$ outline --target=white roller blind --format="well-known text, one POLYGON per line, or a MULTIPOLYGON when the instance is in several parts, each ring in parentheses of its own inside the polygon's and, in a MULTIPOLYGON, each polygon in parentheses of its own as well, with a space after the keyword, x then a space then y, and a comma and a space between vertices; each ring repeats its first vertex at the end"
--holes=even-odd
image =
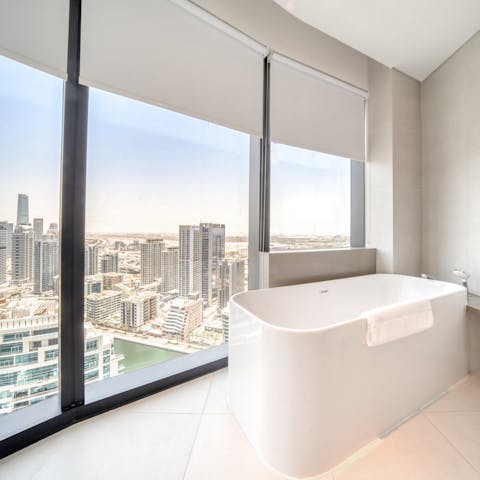
POLYGON ((13 59, 66 79, 67 63, 69 0, 0 0, 0 53, 13 59))
POLYGON ((266 50, 258 44, 187 1, 172 0, 83 0, 82 23, 80 81, 86 85, 104 89, 171 109, 223 125, 257 135, 262 133, 262 85, 263 60, 266 50))
POLYGON ((270 133, 272 141, 323 152, 364 161, 365 143, 365 101, 366 93, 354 87, 349 86, 275 53, 271 58, 270 77, 270 133))

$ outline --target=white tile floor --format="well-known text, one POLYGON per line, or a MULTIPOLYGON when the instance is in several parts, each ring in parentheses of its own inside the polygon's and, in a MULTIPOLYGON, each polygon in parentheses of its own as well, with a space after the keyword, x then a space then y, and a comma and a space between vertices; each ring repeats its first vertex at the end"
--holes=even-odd
MULTIPOLYGON (((259 460, 228 410, 226 402, 226 369, 80 423, 0 461, 0 479, 11 480, 78 480, 140 479, 173 480, 280 480, 285 478, 267 467, 259 460)), ((451 389, 450 393, 382 440, 377 440, 331 471, 314 480, 461 480, 480 479, 480 376, 470 376, 451 389)))

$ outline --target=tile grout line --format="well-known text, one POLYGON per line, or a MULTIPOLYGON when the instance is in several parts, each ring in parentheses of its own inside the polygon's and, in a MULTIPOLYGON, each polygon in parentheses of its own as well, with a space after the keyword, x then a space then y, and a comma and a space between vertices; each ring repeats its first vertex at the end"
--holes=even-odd
POLYGON ((480 472, 471 462, 455 445, 434 423, 428 416, 424 411, 423 415, 425 418, 432 426, 447 442, 464 460, 466 463, 470 465, 475 472, 480 473, 480 472))
POLYGON ((211 377, 208 388, 207 392, 201 412, 199 416, 198 424, 195 433, 189 452, 185 466, 184 472, 181 480, 185 480, 192 454, 198 435, 200 427, 204 413, 208 400, 211 390, 214 376, 216 372, 214 372, 211 377))

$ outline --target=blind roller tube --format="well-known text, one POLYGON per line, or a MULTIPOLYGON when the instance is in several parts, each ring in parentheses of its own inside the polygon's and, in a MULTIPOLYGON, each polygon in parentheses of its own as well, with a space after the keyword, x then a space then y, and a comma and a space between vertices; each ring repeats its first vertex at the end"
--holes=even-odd
POLYGON ((277 54, 273 54, 271 58, 270 81, 270 132, 272 141, 358 160, 365 160, 365 102, 366 92, 332 78, 277 54))
POLYGON ((242 41, 242 34, 189 2, 178 0, 83 0, 80 82, 86 85, 111 91, 259 136, 262 131, 262 85, 263 59, 267 49, 247 37, 242 41))

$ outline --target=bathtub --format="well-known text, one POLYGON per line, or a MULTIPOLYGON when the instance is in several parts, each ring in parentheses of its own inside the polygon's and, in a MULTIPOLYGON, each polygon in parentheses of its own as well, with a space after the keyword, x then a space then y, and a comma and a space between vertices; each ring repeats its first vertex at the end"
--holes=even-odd
POLYGON ((261 458, 274 469, 284 474, 299 478, 317 475, 331 468, 374 439, 385 435, 401 422, 446 391, 450 386, 467 374, 466 320, 465 316, 466 290, 460 286, 443 282, 399 275, 376 274, 315 283, 246 292, 235 295, 230 302, 230 324, 228 394, 230 409, 261 458), (365 340, 366 322, 359 317, 362 311, 400 301, 427 297, 431 300, 434 316, 434 326, 426 331, 379 346, 368 347, 365 340))

